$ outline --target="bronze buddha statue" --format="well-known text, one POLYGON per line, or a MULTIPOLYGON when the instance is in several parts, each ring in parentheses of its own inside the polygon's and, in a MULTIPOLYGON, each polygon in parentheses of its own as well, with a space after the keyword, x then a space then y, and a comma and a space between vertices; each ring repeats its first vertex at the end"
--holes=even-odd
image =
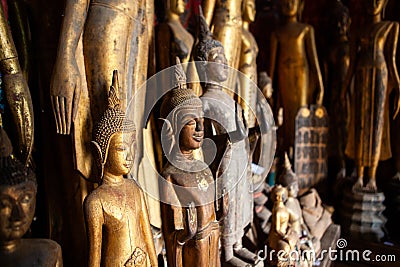
POLYGON ((354 79, 354 92, 352 96, 353 103, 351 110, 348 140, 345 153, 356 162, 357 180, 352 189, 365 190, 371 192, 377 192, 376 173, 379 161, 389 159, 391 155, 389 121, 389 95, 393 90, 395 95, 393 116, 397 116, 400 106, 399 98, 400 90, 400 83, 395 61, 399 28, 399 23, 382 20, 382 12, 388 0, 369 0, 363 2, 363 24, 358 30, 350 45, 350 64, 342 92, 342 100, 348 90, 352 80, 354 79), (364 188, 364 168, 368 167, 368 181, 364 188))
POLYGON ((168 142, 163 145, 167 148, 165 152, 168 160, 162 171, 162 175, 165 180, 160 186, 161 194, 162 227, 166 247, 168 266, 174 267, 191 266, 220 266, 219 245, 219 226, 218 221, 223 217, 226 210, 226 195, 222 196, 218 203, 216 197, 216 186, 211 171, 205 163, 196 159, 193 154, 194 150, 200 148, 204 137, 202 101, 195 95, 193 90, 187 88, 185 74, 179 62, 175 68, 179 86, 171 90, 163 101, 161 108, 161 114, 165 122, 163 135, 168 142))
POLYGON ((61 247, 54 241, 47 239, 28 239, 22 238, 29 229, 35 213, 37 186, 36 177, 32 170, 17 160, 12 154, 12 146, 4 130, 0 127, 0 258, 1 266, 7 267, 16 266, 31 266, 33 263, 36 266, 63 266, 61 247))

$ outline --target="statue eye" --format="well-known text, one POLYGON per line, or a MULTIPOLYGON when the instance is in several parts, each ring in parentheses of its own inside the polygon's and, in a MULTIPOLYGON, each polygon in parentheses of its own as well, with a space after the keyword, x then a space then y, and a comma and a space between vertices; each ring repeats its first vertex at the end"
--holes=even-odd
POLYGON ((29 203, 32 199, 33 195, 28 193, 26 194, 24 194, 20 200, 21 203, 29 203))
POLYGON ((1 199, 0 202, 0 209, 12 208, 12 203, 7 199, 1 199))

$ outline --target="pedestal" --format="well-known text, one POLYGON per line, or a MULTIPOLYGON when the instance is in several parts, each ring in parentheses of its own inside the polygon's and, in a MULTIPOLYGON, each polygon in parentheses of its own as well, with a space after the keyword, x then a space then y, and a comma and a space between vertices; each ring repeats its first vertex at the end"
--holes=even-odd
POLYGON ((385 199, 383 192, 372 193, 357 191, 353 191, 349 188, 345 188, 339 212, 342 229, 342 232, 346 235, 350 235, 354 238, 371 241, 379 242, 385 235, 383 228, 387 220, 382 213, 385 209, 383 202, 385 199))

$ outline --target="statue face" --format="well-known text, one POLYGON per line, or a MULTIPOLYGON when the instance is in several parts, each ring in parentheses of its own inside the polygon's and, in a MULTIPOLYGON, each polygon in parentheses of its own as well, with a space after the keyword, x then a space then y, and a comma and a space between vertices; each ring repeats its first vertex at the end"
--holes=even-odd
POLYGON ((297 14, 300 2, 300 0, 280 0, 281 12, 282 10, 283 15, 290 16, 296 16, 297 14))
POLYGON ((243 12, 243 18, 245 21, 252 22, 255 20, 256 11, 255 7, 255 3, 254 0, 247 0, 245 3, 244 9, 243 12))
POLYGON ((179 146, 181 151, 188 151, 200 148, 203 140, 204 134, 202 111, 200 109, 194 110, 189 112, 182 117, 181 124, 183 126, 179 134, 179 146))
POLYGON ((34 215, 36 200, 36 186, 31 180, 14 186, 0 186, 0 241, 9 241, 22 238, 23 235, 28 231, 34 215))
POLYGON ((117 176, 124 175, 128 174, 133 165, 134 161, 135 142, 136 140, 135 132, 123 133, 119 132, 114 134, 111 138, 106 162, 104 169, 108 172, 112 174, 117 176))
POLYGON ((382 12, 382 10, 385 4, 386 0, 367 0, 369 1, 365 1, 366 9, 369 15, 376 15, 382 12))
POLYGON ((218 82, 222 82, 226 80, 228 76, 228 71, 227 60, 224 53, 224 48, 222 47, 217 47, 213 49, 208 53, 208 62, 219 63, 217 64, 207 64, 207 77, 212 81, 218 82))
POLYGON ((182 14, 185 12, 185 1, 183 0, 170 0, 170 8, 171 12, 181 15, 182 14))
POLYGON ((338 24, 337 24, 339 36, 347 36, 349 30, 350 24, 350 16, 349 18, 348 14, 343 13, 339 20, 338 19, 338 24))

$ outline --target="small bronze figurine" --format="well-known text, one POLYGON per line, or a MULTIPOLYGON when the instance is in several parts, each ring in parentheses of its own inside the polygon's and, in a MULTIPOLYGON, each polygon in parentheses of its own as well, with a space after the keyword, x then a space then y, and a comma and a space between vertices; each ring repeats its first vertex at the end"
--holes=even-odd
POLYGON ((348 90, 352 80, 354 79, 354 92, 352 96, 353 105, 351 111, 349 134, 346 149, 346 155, 355 160, 357 174, 357 181, 352 189, 359 190, 365 189, 371 192, 377 192, 376 179, 376 171, 379 161, 389 159, 391 155, 389 121, 389 95, 393 89, 395 96, 394 105, 394 118, 397 114, 400 107, 399 99, 400 83, 395 61, 399 29, 398 22, 382 21, 382 12, 388 0, 369 0, 363 1, 364 23, 358 30, 356 37, 351 43, 351 54, 349 70, 347 74, 342 93, 342 100, 348 90), (364 189, 364 167, 368 167, 368 181, 364 189))
POLYGON ((4 130, 0 127, 0 227, 0 258, 1 266, 7 267, 20 266, 63 266, 61 248, 55 241, 47 239, 21 239, 28 230, 31 224, 35 212, 37 185, 35 175, 32 170, 21 163, 11 154, 12 150, 11 144, 4 130))
POLYGON ((280 0, 279 3, 282 16, 284 22, 271 36, 271 52, 269 73, 273 82, 273 87, 278 91, 278 102, 276 105, 276 109, 283 107, 283 123, 280 136, 281 143, 279 148, 283 151, 289 151, 294 144, 295 134, 295 118, 300 107, 315 103, 322 104, 324 89, 316 50, 313 26, 298 22, 302 1, 300 0, 280 0))
POLYGON ((118 98, 118 80, 117 71, 113 72, 113 82, 108 94, 108 107, 94 129, 92 142, 101 185, 90 194, 85 200, 85 213, 89 244, 89 266, 158 266, 151 229, 148 216, 148 212, 142 190, 135 180, 123 178, 130 172, 134 160, 136 132, 135 124, 126 118, 125 114, 120 108, 120 102, 118 98))
POLYGON ((165 181, 160 187, 163 200, 170 203, 161 202, 162 212, 162 225, 167 254, 168 266, 174 267, 191 266, 207 267, 212 266, 220 267, 219 245, 219 226, 218 221, 224 216, 227 204, 225 194, 220 200, 218 212, 217 206, 214 181, 211 171, 205 163, 194 158, 193 150, 200 148, 204 137, 202 103, 192 90, 186 87, 186 78, 183 69, 178 60, 178 64, 175 68, 178 81, 178 88, 173 89, 165 98, 161 107, 161 114, 164 119, 166 130, 163 135, 168 139, 166 155, 169 160, 162 172, 165 181))
POLYGON ((278 185, 273 188, 271 193, 274 203, 272 211, 271 230, 268 239, 269 248, 275 250, 278 254, 278 252, 282 255, 274 255, 273 262, 278 266, 290 266, 289 262, 290 258, 290 252, 296 249, 297 244, 299 239, 297 233, 291 228, 289 220, 290 218, 290 214, 284 203, 287 198, 287 189, 281 186, 282 185, 278 185), (287 265, 284 264, 286 261, 287 265))

